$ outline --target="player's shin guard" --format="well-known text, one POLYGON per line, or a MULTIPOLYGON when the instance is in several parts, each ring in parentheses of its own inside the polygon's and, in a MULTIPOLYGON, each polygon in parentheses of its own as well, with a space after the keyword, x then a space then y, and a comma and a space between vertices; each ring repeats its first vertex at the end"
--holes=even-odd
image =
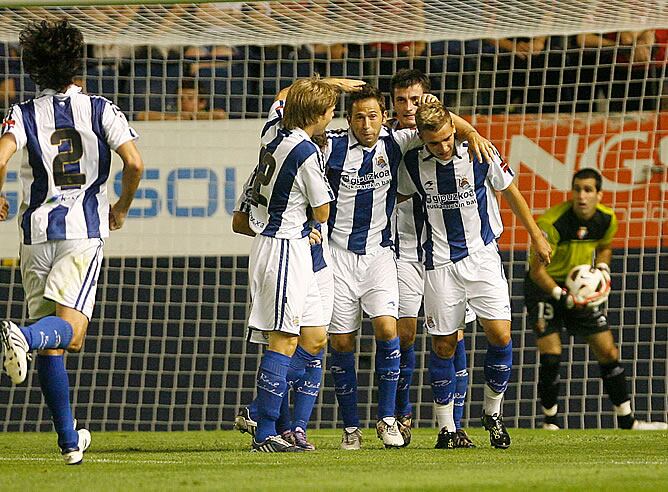
POLYGON ((540 361, 538 387, 538 394, 541 404, 544 409, 552 409, 557 405, 558 401, 560 377, 559 371, 560 365, 560 355, 554 354, 541 354, 540 361))
POLYGON ((490 416, 496 414, 501 416, 501 402, 511 376, 512 362, 512 340, 506 346, 500 347, 492 345, 488 345, 485 361, 484 374, 486 382, 483 407, 485 414, 490 416))
POLYGON ((455 427, 453 409, 453 399, 455 387, 455 377, 454 357, 445 359, 440 357, 432 350, 430 356, 430 364, 429 369, 433 398, 435 405, 435 411, 440 429, 446 428, 450 432, 455 432, 455 427))
POLYGON ((58 435, 58 444, 61 449, 72 449, 77 448, 79 436, 74 427, 69 397, 69 381, 65 367, 63 355, 37 355, 37 369, 41 390, 45 401, 51 413, 55 429, 58 435))
POLYGON ((376 340, 375 372, 378 388, 378 418, 379 420, 385 417, 393 417, 395 409, 397 389, 400 371, 400 361, 401 357, 399 336, 387 341, 376 340))
POLYGON ((415 368, 415 355, 414 344, 405 349, 401 349, 400 371, 397 389, 395 411, 396 416, 412 415, 412 406, 410 400, 410 389, 415 368))
POLYGON ((339 404, 339 408, 345 428, 355 428, 359 427, 357 387, 357 379, 355 365, 355 354, 352 352, 339 352, 333 349, 331 351, 330 368, 334 382, 336 396, 339 404))
POLYGON ((70 323, 56 316, 47 316, 29 326, 20 328, 31 350, 58 349, 67 349, 73 336, 73 330, 70 323))
POLYGON ((257 442, 262 442, 270 436, 276 435, 276 421, 279 417, 282 402, 287 390, 287 382, 286 378, 290 361, 290 357, 268 349, 263 355, 257 377, 257 398, 258 424, 255 438, 257 442))
POLYGON ((632 427, 634 419, 631 412, 630 399, 628 393, 624 368, 620 364, 618 361, 606 364, 600 364, 600 370, 604 388, 615 407, 618 424, 621 428, 627 429, 632 427))
POLYGON ((467 369, 467 359, 464 339, 458 341, 454 357, 455 381, 454 404, 454 422, 457 430, 461 429, 461 419, 463 415, 466 396, 469 379, 469 375, 467 369))
POLYGON ((322 377, 322 361, 325 350, 321 350, 318 354, 314 355, 304 351, 305 356, 307 360, 304 374, 302 378, 293 384, 294 394, 294 412, 293 429, 299 428, 306 430, 311 414, 319 393, 322 377))

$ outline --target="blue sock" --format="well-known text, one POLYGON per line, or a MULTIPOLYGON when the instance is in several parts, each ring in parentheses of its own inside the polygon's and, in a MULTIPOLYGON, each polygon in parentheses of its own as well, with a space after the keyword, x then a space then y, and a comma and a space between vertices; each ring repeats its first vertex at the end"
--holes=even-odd
POLYGON ((280 409, 280 413, 275 425, 276 430, 279 435, 286 431, 291 430, 292 419, 291 417, 289 399, 290 401, 290 385, 289 382, 282 400, 280 409))
POLYGON ((430 365, 429 370, 432 389, 433 399, 435 403, 443 405, 450 403, 453 399, 453 395, 455 388, 455 380, 454 357, 446 359, 440 357, 432 350, 430 356, 430 365))
POLYGON ((357 395, 357 379, 355 365, 355 354, 352 352, 338 352, 332 348, 330 368, 334 382, 335 391, 342 419, 345 427, 359 427, 359 419, 357 411, 358 398, 357 395))
POLYGON ((314 355, 304 351, 308 356, 308 360, 303 378, 297 381, 294 386, 294 414, 293 429, 300 428, 306 431, 311 414, 319 393, 322 377, 322 361, 325 350, 321 350, 318 354, 314 355))
POLYGON ((412 406, 410 400, 410 389, 415 368, 415 353, 414 344, 401 351, 400 368, 400 372, 397 389, 395 414, 400 416, 412 414, 412 406))
POLYGON ((464 339, 458 341, 454 357, 455 381, 454 406, 454 421, 457 430, 461 429, 461 421, 463 414, 469 378, 469 375, 467 369, 467 359, 464 339))
MULTIPOLYGON (((299 380, 303 378, 307 361, 306 357, 308 354, 302 347, 298 346, 291 359, 286 378, 288 385, 288 389, 282 403, 280 416, 276 423, 276 429, 279 434, 292 429, 292 418, 290 414, 289 395, 290 389, 295 390, 295 384, 299 380)), ((295 395, 293 395, 293 404, 296 404, 295 395)))
POLYGON ((41 388, 44 399, 51 413, 55 429, 58 435, 58 444, 61 449, 72 449, 78 447, 78 434, 74 428, 72 411, 70 406, 69 383, 68 376, 65 368, 63 355, 38 355, 36 364, 41 388))
POLYGON ((504 347, 500 347, 488 345, 484 366, 484 376, 487 383, 491 389, 498 393, 503 393, 506 389, 511 376, 512 362, 512 340, 504 347))
POLYGON ((73 334, 73 330, 70 323, 56 316, 47 316, 29 326, 24 327, 20 327, 21 332, 23 333, 31 350, 56 349, 66 349, 71 341, 73 334))
POLYGON ((399 336, 387 341, 376 340, 375 370, 378 388, 378 419, 394 415, 396 401, 397 387, 400 371, 400 361, 401 357, 399 336))
POLYGON ((257 398, 255 398, 251 403, 248 408, 251 419, 257 422, 258 416, 257 402, 257 398))
POLYGON ((276 422, 280 415, 281 404, 287 390, 287 382, 286 377, 290 361, 290 357, 268 349, 263 355, 257 377, 257 395, 256 400, 258 420, 255 441, 260 442, 273 435, 277 435, 276 422))

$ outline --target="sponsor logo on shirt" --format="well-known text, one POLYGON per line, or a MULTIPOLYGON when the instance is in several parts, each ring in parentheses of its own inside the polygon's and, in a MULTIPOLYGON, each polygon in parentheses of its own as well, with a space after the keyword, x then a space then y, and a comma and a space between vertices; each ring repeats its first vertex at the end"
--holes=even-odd
POLYGON ((377 172, 372 172, 362 176, 347 174, 343 174, 341 177, 341 181, 342 185, 351 190, 361 190, 378 189, 384 186, 389 185, 392 179, 390 168, 387 168, 377 172))

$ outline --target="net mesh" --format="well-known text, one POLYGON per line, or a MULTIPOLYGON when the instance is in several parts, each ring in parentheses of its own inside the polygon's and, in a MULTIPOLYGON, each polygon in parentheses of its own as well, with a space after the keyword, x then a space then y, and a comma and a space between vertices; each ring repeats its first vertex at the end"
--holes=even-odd
MULTIPOLYGON (((613 288, 607 313, 630 381, 636 415, 654 420, 667 420, 668 285, 667 279, 668 141, 665 76, 667 9, 665 2, 393 2, 329 1, 18 8, 0 10, 0 63, 4 68, 0 99, 5 106, 34 96, 36 89, 21 67, 16 38, 22 24, 48 15, 67 16, 84 30, 88 43, 85 68, 80 81, 89 91, 110 97, 134 120, 147 166, 144 181, 125 227, 108 244, 98 290, 98 301, 82 354, 67 356, 76 417, 94 430, 165 430, 229 428, 237 408, 252 401, 259 351, 243 339, 248 310, 247 243, 228 232, 233 203, 256 158, 257 136, 274 94, 297 77, 313 74, 360 77, 388 92, 390 78, 399 68, 418 67, 430 76, 433 91, 495 142, 518 175, 518 183, 535 215, 567 198, 573 169, 597 166, 604 175, 604 202, 615 209, 621 224, 613 256, 613 288), (205 96, 202 111, 187 110, 179 94, 186 81, 193 81, 205 96), (524 40, 548 34, 542 48, 527 56, 524 40), (223 111, 230 121, 197 121, 217 118, 215 110, 223 111), (651 39, 623 31, 652 32, 651 39)), ((505 233, 500 243, 512 296, 514 371, 504 408, 505 420, 512 426, 532 427, 541 424, 536 392, 537 362, 534 338, 526 326, 522 295, 527 236, 504 206, 505 233)), ((568 427, 614 427, 612 408, 603 391, 595 359, 580 339, 564 346, 560 410, 568 427)), ((52 428, 32 368, 27 383, 15 388, 4 375, 0 387, 1 430, 46 430, 52 428)), ((481 411, 485 338, 478 325, 466 334, 471 384, 465 407, 465 424, 475 423, 481 411)), ((366 320, 359 341, 360 414, 366 425, 375 421, 372 330, 366 320)), ((434 425, 427 369, 429 342, 420 328, 417 343, 417 368, 412 395, 418 425, 434 425)), ((26 320, 18 266, 0 266, 0 318, 26 320)), ((314 427, 333 427, 339 419, 328 373, 312 421, 314 427)), ((19 194, 17 166, 11 165, 5 186, 12 217, 17 213, 19 194)), ((14 228, 7 224, 0 227, 0 256, 13 257, 17 250, 14 228)))

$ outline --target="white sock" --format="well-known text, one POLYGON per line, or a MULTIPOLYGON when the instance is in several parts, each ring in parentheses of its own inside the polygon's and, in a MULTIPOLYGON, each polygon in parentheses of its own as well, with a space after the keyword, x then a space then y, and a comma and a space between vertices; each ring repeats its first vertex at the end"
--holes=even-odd
POLYGON ((554 416, 557 414, 558 409, 558 405, 556 403, 553 407, 549 408, 542 407, 543 413, 544 415, 549 417, 554 416))
POLYGON ((484 389, 484 398, 483 409, 485 414, 490 416, 496 414, 501 416, 501 404, 503 399, 504 393, 498 393, 493 390, 489 385, 485 384, 484 389))
POLYGON ((445 427, 449 432, 455 432, 454 413, 454 401, 452 401, 445 405, 434 403, 434 411, 438 421, 439 430, 445 427))
POLYGON ((630 415, 632 411, 631 409, 630 400, 629 400, 625 402, 618 406, 614 406, 614 411, 616 416, 623 416, 630 415))

